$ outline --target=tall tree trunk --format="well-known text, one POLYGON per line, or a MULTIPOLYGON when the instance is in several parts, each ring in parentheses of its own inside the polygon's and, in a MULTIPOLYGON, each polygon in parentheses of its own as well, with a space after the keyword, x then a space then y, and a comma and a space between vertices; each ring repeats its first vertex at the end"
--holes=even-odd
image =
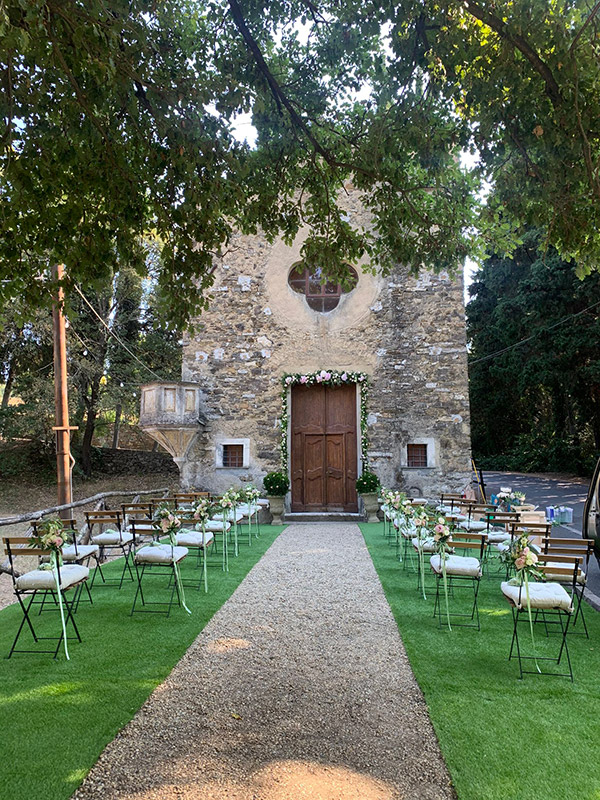
POLYGON ((115 419, 113 435, 112 448, 114 450, 118 449, 120 428, 122 409, 122 405, 118 402, 115 409, 115 419))
POLYGON ((91 452, 92 443, 95 430, 95 425, 97 416, 99 392, 101 375, 96 375, 93 379, 90 386, 91 390, 90 395, 86 402, 87 411, 85 428, 82 441, 81 458, 81 463, 84 474, 89 477, 92 473, 91 452))
POLYGON ((2 399, 0 406, 3 409, 7 408, 9 403, 10 399, 16 371, 15 364, 15 360, 13 356, 10 362, 8 375, 3 394, 2 399))

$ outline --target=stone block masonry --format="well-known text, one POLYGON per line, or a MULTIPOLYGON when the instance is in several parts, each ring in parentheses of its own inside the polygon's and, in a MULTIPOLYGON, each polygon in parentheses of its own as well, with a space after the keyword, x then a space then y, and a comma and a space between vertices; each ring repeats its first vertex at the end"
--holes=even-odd
MULTIPOLYGON (((185 338, 182 380, 196 382, 201 386, 201 410, 208 422, 189 453, 181 474, 184 485, 206 486, 217 492, 236 482, 251 480, 260 486, 263 474, 280 466, 281 376, 287 372, 313 372, 322 368, 366 372, 371 378, 369 409, 370 465, 385 485, 433 497, 441 491, 463 489, 470 480, 470 436, 465 325, 462 277, 427 274, 414 278, 402 266, 387 277, 360 272, 357 288, 341 297, 338 307, 324 314, 310 309, 304 296, 293 291, 288 284, 289 271, 300 261, 301 235, 291 248, 280 241, 270 244, 263 236, 237 236, 217 269, 210 307, 199 319, 197 336, 185 338), (246 462, 240 468, 217 467, 224 443, 244 442, 246 462), (426 445, 427 467, 408 467, 408 444, 426 445)), ((345 201, 352 224, 368 224, 368 218, 353 191, 345 201)))

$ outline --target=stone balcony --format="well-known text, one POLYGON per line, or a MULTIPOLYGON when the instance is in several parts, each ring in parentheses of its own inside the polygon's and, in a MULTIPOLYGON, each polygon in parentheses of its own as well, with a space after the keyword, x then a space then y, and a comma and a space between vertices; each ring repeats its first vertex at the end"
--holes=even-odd
POLYGON ((181 467, 194 440, 204 427, 206 420, 200 408, 201 392, 199 384, 188 382, 154 382, 141 386, 140 427, 169 452, 177 465, 181 467))

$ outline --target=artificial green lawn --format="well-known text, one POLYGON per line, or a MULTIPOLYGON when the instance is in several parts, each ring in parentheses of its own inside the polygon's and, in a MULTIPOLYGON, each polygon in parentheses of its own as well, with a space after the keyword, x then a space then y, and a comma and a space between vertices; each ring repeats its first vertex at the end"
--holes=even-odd
MULTIPOLYGON (((132 717, 155 687, 165 678, 212 616, 223 604, 284 528, 280 526, 262 526, 261 536, 248 547, 247 536, 240 537, 240 555, 229 559, 229 573, 222 572, 219 555, 209 569, 209 594, 188 587, 185 591, 187 604, 193 613, 190 617, 183 609, 174 606, 169 619, 162 615, 146 614, 129 615, 135 590, 133 583, 127 582, 122 589, 93 587, 94 606, 81 602, 76 618, 83 643, 69 642, 71 660, 67 663, 62 648, 56 661, 49 655, 16 654, 9 660, 5 659, 21 618, 20 607, 12 605, 0 613, 0 797, 12 800, 58 800, 70 797, 105 747, 132 717)), ((199 578, 201 570, 195 568, 196 558, 191 554, 182 562, 182 577, 187 580, 199 578)), ((56 611, 49 611, 36 618, 54 636, 60 623, 56 611)), ((104 567, 106 575, 120 573, 122 562, 116 561, 104 567)), ((159 579, 155 578, 143 585, 149 596, 159 579)), ((29 647, 33 639, 25 634, 17 646, 29 647)))
MULTIPOLYGON (((433 616, 434 590, 428 591, 426 601, 417 593, 415 573, 404 572, 392 548, 383 537, 383 524, 365 524, 360 527, 399 628, 412 668, 424 694, 459 800, 600 800, 600 760, 597 755, 600 714, 598 683, 600 676, 600 615, 585 604, 586 619, 591 638, 568 636, 575 681, 564 678, 527 675, 520 681, 517 660, 507 661, 512 631, 512 614, 500 591, 500 576, 482 579, 479 600, 482 631, 466 629, 440 629, 433 616)), ((536 646, 540 655, 547 644, 541 626, 536 626, 536 646)), ((528 626, 520 627, 520 641, 527 647, 530 643, 528 626)), ((554 634, 551 645, 558 644, 554 634)))

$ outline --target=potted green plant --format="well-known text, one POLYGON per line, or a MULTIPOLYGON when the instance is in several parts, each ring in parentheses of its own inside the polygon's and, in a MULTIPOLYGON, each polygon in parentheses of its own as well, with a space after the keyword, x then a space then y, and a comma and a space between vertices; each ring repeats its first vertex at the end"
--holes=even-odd
POLYGON ((285 496, 289 488, 289 479, 287 473, 280 471, 273 471, 264 476, 263 484, 270 506, 270 510, 273 517, 272 524, 282 524, 282 516, 285 496))
POLYGON ((378 477, 372 472, 365 470, 356 482, 356 487, 357 493, 361 496, 367 517, 367 522, 378 522, 377 512, 379 508, 378 495, 381 485, 378 477))

